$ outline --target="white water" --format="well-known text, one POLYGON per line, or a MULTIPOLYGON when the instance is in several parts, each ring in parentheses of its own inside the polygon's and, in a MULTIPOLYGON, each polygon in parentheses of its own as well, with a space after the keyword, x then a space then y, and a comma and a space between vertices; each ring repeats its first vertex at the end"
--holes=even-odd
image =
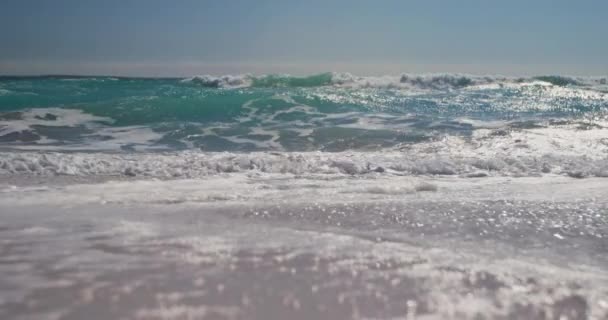
MULTIPOLYGON (((333 174, 358 175, 366 174, 379 175, 447 175, 474 176, 538 176, 555 174, 577 177, 608 177, 608 130, 604 127, 581 130, 569 126, 527 129, 515 131, 501 132, 500 124, 474 122, 479 129, 474 130, 472 137, 446 136, 437 141, 404 145, 379 151, 319 152, 293 152, 209 153, 197 151, 189 151, 166 153, 104 153, 0 152, 0 175, 28 174, 33 175, 117 176, 139 176, 161 178, 192 178, 231 172, 253 173, 280 173, 296 175, 333 174)), ((126 132, 121 129, 104 129, 117 140, 102 141, 88 146, 91 150, 118 147, 126 142, 118 138, 124 137, 130 143, 146 144, 160 137, 144 128, 130 128, 126 132)))

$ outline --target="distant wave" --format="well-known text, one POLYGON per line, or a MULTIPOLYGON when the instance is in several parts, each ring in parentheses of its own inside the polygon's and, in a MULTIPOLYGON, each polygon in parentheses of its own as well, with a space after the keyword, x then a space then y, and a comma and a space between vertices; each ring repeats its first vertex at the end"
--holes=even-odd
POLYGON ((288 75, 279 75, 275 74, 256 76, 250 74, 213 76, 209 75, 202 75, 184 79, 183 82, 196 84, 208 88, 241 88, 248 87, 265 88, 288 87, 313 87, 332 86, 352 88, 370 88, 440 90, 447 90, 488 85, 506 86, 529 85, 540 85, 571 86, 608 88, 608 77, 573 77, 552 75, 548 76, 522 77, 490 76, 481 76, 462 74, 425 74, 417 75, 411 74, 375 76, 358 76, 348 73, 328 72, 309 76, 300 77, 288 75))
MULTIPOLYGON (((226 75, 198 75, 186 78, 150 78, 95 76, 67 76, 59 75, 37 76, 0 76, 0 81, 37 80, 43 79, 58 80, 68 82, 88 82, 125 81, 132 82, 137 80, 178 82, 196 85, 206 88, 230 89, 241 88, 278 88, 321 87, 330 86, 335 87, 356 88, 439 90, 454 90, 487 86, 500 88, 505 87, 515 87, 533 85, 538 85, 566 87, 577 87, 608 92, 608 76, 584 77, 557 75, 545 75, 526 77, 491 75, 479 75, 446 73, 428 74, 409 74, 369 76, 360 76, 349 73, 339 72, 326 72, 307 76, 295 76, 287 74, 274 74, 258 75, 248 74, 226 75)), ((5 95, 9 93, 5 88, 0 88, 0 95, 5 95)))
POLYGON ((334 73, 323 73, 305 77, 298 77, 287 75, 265 75, 257 77, 249 74, 232 76, 234 75, 213 76, 205 75, 192 77, 184 80, 184 82, 191 82, 209 88, 229 88, 252 87, 270 88, 277 87, 316 87, 329 85, 333 84, 334 73))

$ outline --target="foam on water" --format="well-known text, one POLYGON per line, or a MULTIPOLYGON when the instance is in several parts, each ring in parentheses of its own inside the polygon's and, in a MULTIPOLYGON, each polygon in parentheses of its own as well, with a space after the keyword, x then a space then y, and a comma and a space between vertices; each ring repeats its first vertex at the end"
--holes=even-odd
POLYGON ((470 143, 460 138, 449 138, 431 143, 408 146, 402 151, 320 153, 316 152, 298 152, 209 153, 188 151, 176 153, 148 154, 43 153, 37 152, 0 152, 0 175, 17 175, 22 174, 43 175, 110 176, 135 176, 165 178, 188 177, 202 177, 224 173, 244 172, 279 173, 301 175, 328 174, 367 175, 455 175, 466 177, 503 176, 537 176, 556 174, 582 178, 590 176, 608 177, 607 145, 592 134, 581 133, 579 141, 571 139, 571 133, 546 130, 556 138, 543 137, 536 133, 495 138, 480 134, 479 140, 470 143))
MULTIPOLYGON (((221 153, 194 151, 151 153, 69 153, 5 151, 0 153, 0 175, 29 174, 34 175, 117 176, 138 176, 164 178, 179 177, 201 177, 223 173, 244 172, 277 173, 304 175, 322 174, 373 175, 458 175, 464 177, 497 176, 538 176, 556 174, 582 178, 590 176, 608 177, 608 125, 600 121, 589 123, 566 123, 519 128, 519 123, 492 121, 487 122, 462 118, 455 123, 468 124, 474 128, 469 136, 447 135, 421 142, 396 144, 392 147, 371 151, 315 152, 253 152, 245 153, 225 152, 221 153)), ((94 135, 108 138, 71 146, 58 146, 59 150, 116 150, 129 146, 134 150, 155 145, 164 136, 145 127, 108 127, 98 129, 94 135)), ((234 136, 224 137, 233 143, 256 144, 259 148, 281 150, 278 131, 256 128, 250 132, 250 137, 267 136, 264 140, 234 136)), ((343 126, 347 129, 351 126, 372 130, 379 126, 386 130, 386 125, 371 120, 383 121, 381 116, 370 120, 361 119, 343 126)), ((298 135, 314 136, 315 129, 301 129, 298 135)), ((16 147, 23 149, 46 150, 43 145, 16 147)), ((215 135, 208 127, 200 136, 215 135)), ((349 115, 339 115, 339 119, 347 119, 349 115)), ((80 116, 80 119, 100 119, 80 116)), ((57 147, 50 145, 50 151, 57 147)))
POLYGON ((38 108, 12 114, 6 114, 0 117, 0 136, 7 135, 13 133, 20 133, 31 130, 35 126, 60 127, 66 127, 87 126, 92 127, 101 125, 98 123, 112 123, 114 120, 110 118, 96 116, 86 113, 81 110, 72 109, 50 108, 38 108))

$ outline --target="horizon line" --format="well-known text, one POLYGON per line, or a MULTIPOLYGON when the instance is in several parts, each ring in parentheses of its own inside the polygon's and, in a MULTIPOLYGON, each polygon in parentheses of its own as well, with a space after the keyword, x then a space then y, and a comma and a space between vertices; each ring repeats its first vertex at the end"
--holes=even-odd
MULTIPOLYGON (((122 75, 86 73, 56 73, 4 74, 0 73, 0 79, 4 80, 8 78, 13 78, 17 79, 24 78, 105 78, 128 79, 140 79, 173 80, 185 79, 200 76, 214 76, 218 77, 225 76, 241 76, 250 75, 254 77, 260 77, 272 75, 282 75, 296 77, 306 77, 331 73, 350 73, 348 72, 341 72, 328 71, 324 72, 314 72, 303 75, 294 75, 287 73, 253 73, 249 72, 241 73, 231 73, 219 74, 205 73, 193 74, 188 76, 172 75, 163 76, 145 75, 122 75)), ((386 74, 377 76, 373 75, 362 75, 351 73, 352 75, 360 77, 380 77, 385 76, 422 75, 453 75, 478 77, 491 76, 517 79, 518 78, 553 77, 590 78, 607 78, 608 75, 577 75, 553 73, 540 73, 533 75, 506 75, 498 73, 493 74, 489 73, 482 74, 478 73, 454 72, 431 72, 419 73, 415 72, 411 73, 405 72, 400 73, 386 74)))

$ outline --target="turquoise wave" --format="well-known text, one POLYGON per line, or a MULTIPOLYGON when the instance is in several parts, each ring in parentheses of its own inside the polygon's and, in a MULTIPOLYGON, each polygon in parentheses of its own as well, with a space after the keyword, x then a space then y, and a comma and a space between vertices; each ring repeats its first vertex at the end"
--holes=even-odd
POLYGON ((325 150, 374 149, 431 140, 444 135, 470 136, 474 127, 464 119, 485 122, 501 122, 513 127, 545 126, 551 123, 605 120, 608 109, 608 93, 602 91, 603 78, 534 77, 527 79, 454 75, 411 75, 372 77, 358 77, 347 74, 324 73, 306 77, 294 77, 285 75, 200 77, 185 79, 170 78, 158 79, 56 76, 36 77, 0 77, 0 146, 21 146, 25 144, 86 145, 93 143, 124 140, 120 146, 142 144, 175 148, 203 148, 207 150, 325 150))

